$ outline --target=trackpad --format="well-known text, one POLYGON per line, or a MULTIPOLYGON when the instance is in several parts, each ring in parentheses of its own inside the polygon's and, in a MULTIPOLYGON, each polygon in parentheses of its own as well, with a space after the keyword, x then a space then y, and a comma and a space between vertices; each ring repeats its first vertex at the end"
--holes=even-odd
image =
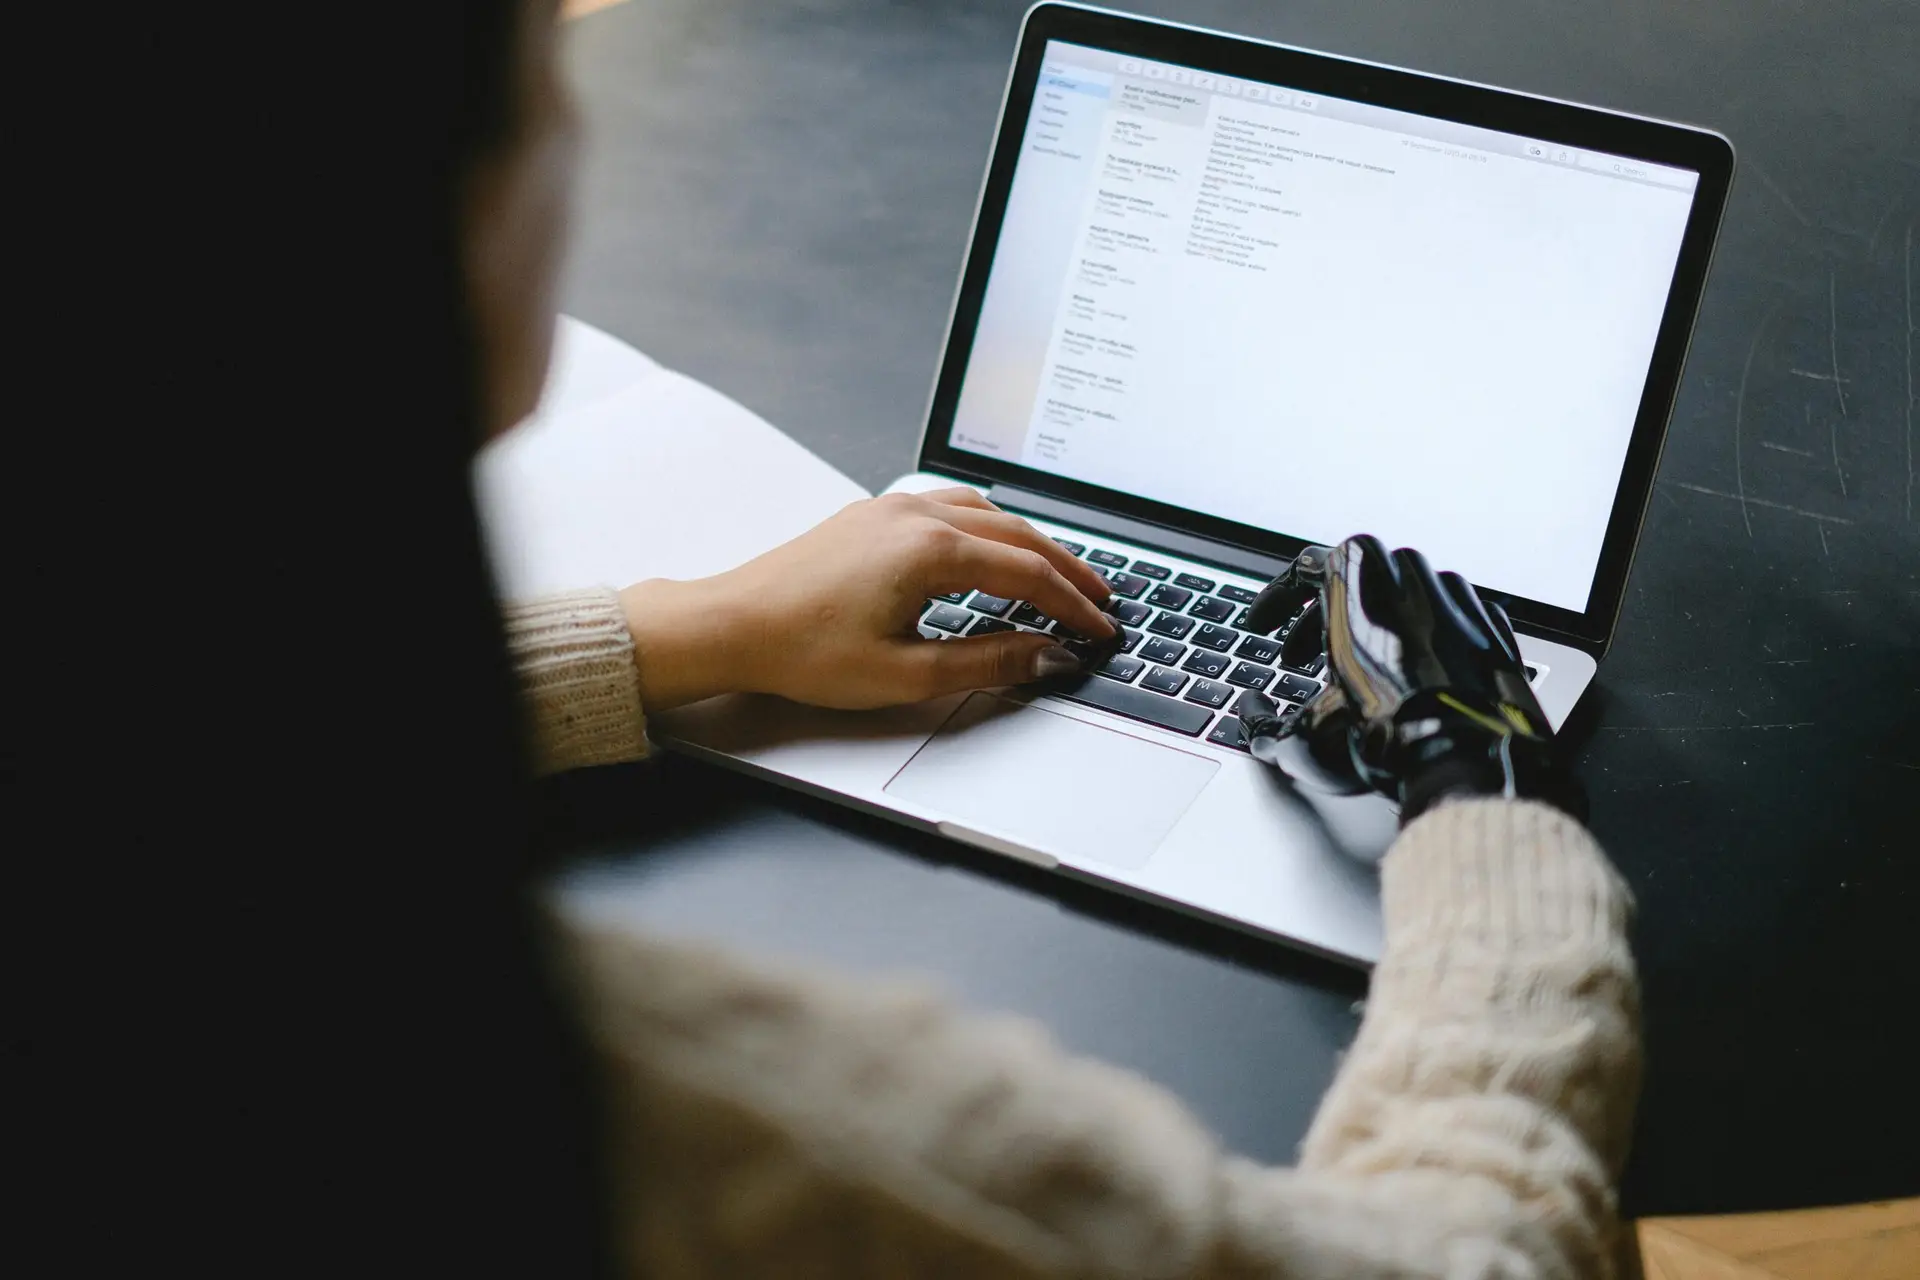
POLYGON ((1068 862, 1098 862, 1130 869, 1142 866, 1219 769, 1216 760, 986 693, 972 694, 887 786, 886 793, 932 808, 968 826, 1068 862))

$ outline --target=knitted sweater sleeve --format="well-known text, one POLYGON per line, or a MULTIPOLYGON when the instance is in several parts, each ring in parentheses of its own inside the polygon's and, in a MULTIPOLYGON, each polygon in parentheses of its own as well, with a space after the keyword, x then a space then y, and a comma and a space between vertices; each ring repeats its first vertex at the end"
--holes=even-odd
POLYGON ((634 644, 616 592, 596 587, 505 606, 504 621, 509 650, 520 681, 536 771, 545 773, 632 760, 648 754, 634 644))
POLYGON ((1061 1053, 1030 1023, 960 1013, 917 990, 849 981, 610 929, 577 926, 570 943, 586 1019, 611 1073, 623 1245, 637 1274, 665 1277, 1299 1277, 1591 1277, 1611 1272, 1614 1176, 1622 1159, 1638 1085, 1637 986, 1625 935, 1629 896, 1597 846, 1580 826, 1544 805, 1488 800, 1447 803, 1409 825, 1382 866, 1387 938, 1360 1031, 1292 1169, 1266 1168, 1226 1153, 1171 1096, 1131 1074, 1061 1053))

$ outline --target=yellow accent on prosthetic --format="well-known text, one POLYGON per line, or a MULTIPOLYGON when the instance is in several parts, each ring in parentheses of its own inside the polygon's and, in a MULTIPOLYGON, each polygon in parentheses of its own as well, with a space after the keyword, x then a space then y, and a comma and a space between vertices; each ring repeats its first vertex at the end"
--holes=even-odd
POLYGON ((1436 696, 1440 702, 1458 711, 1483 727, 1500 734, 1505 735, 1511 730, 1509 725, 1486 715, 1467 706, 1448 693, 1441 693, 1436 696))

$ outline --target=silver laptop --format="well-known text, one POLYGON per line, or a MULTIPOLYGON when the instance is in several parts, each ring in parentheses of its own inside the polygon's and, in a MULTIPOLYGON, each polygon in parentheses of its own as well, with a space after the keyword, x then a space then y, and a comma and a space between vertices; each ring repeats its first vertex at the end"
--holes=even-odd
MULTIPOLYGON (((1397 828, 1386 800, 1325 795, 1249 759, 1234 710, 1247 689, 1298 702, 1324 681, 1319 661, 1240 626, 1251 595, 1301 548, 1365 530, 1461 572, 1510 611, 1542 705, 1559 727, 1591 680, 1612 636, 1733 169, 1730 145, 1710 132, 1262 42, 1070 5, 1041 4, 1025 19, 915 469, 894 490, 975 485, 1107 573, 1129 626, 1126 651, 1078 683, 972 694, 879 713, 832 713, 760 698, 721 699, 658 717, 653 732, 676 748, 1002 854, 1347 960, 1370 963, 1382 945, 1375 865, 1397 828)), ((1053 623, 1026 603, 964 592, 928 603, 920 627, 928 641, 1053 623)))

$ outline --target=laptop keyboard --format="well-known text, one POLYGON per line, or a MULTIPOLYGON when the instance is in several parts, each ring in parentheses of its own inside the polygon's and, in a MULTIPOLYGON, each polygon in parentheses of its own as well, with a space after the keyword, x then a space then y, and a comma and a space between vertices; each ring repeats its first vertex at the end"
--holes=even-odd
MULTIPOLYGON (((1163 555, 1138 555, 1113 545, 1090 544, 1059 536, 1054 541, 1101 572, 1114 593, 1113 614, 1125 625, 1121 650, 1077 684, 1050 689, 1049 694, 1236 750, 1246 751, 1237 716, 1238 704, 1247 691, 1262 691, 1282 706, 1305 701, 1320 692, 1320 659, 1294 669, 1281 666, 1281 642, 1293 619, 1268 636, 1247 633, 1243 615, 1262 584, 1228 579, 1216 569, 1183 565, 1163 555)), ((957 592, 928 601, 919 627, 924 636, 941 639, 1016 630, 1056 633, 1057 622, 1030 604, 976 592, 957 592)))
MULTIPOLYGON (((1302 665, 1283 665, 1281 643, 1298 615, 1270 634, 1252 634, 1244 626, 1246 612, 1262 584, 1231 579, 1211 567, 1185 565, 1161 554, 1138 555, 1112 544, 1102 546, 1055 535, 1054 542, 1097 568, 1116 595, 1111 612, 1124 624, 1121 650, 1077 684, 1050 688, 1049 695, 1116 714, 1229 749, 1247 751, 1237 712, 1249 692, 1262 692, 1283 710, 1317 696, 1324 683, 1321 656, 1302 665)), ((965 590, 929 600, 920 621, 921 634, 935 640, 1016 630, 1056 633, 1058 622, 1028 603, 965 590)), ((1527 665, 1528 680, 1537 680, 1538 670, 1527 665)))
MULTIPOLYGON (((1054 542, 1097 568, 1115 594, 1111 612, 1124 624, 1120 651, 1076 684, 1049 688, 1048 694, 1235 750, 1247 751, 1237 712, 1248 692, 1262 692, 1282 709, 1314 698, 1324 685, 1322 657, 1294 665, 1282 663, 1282 642, 1298 615, 1268 635, 1246 630, 1245 615, 1262 584, 1229 579, 1217 569, 1183 565, 1161 554, 1145 555, 1055 535, 1054 542)), ((1019 630, 1052 633, 1061 631, 1056 621, 1030 604, 978 592, 957 591, 928 601, 920 620, 920 634, 935 640, 1019 630)), ((1537 668, 1526 666, 1528 680, 1537 682, 1537 668)))

